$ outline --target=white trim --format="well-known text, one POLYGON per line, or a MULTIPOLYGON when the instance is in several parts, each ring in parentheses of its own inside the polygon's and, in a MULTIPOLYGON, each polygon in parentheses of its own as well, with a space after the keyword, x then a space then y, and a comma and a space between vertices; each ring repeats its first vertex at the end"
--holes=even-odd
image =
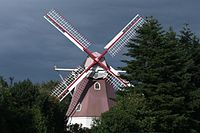
POLYGON ((69 117, 69 119, 67 123, 67 125, 73 124, 77 124, 75 123, 80 124, 83 126, 81 127, 91 128, 93 123, 94 118, 95 119, 98 119, 100 117, 69 117))
POLYGON ((81 47, 83 46, 79 46, 81 45, 79 44, 70 36, 65 32, 64 33, 61 29, 57 28, 59 27, 57 26, 52 22, 45 16, 43 17, 50 23, 58 30, 65 36, 73 43, 80 49, 83 51, 85 50, 81 47))
POLYGON ((94 86, 94 90, 101 90, 101 84, 99 82, 95 82, 94 86), (98 83, 99 88, 96 88, 96 86, 98 83))
POLYGON ((117 70, 116 70, 112 67, 110 65, 110 71, 112 71, 116 76, 120 76, 120 75, 117 70))
POLYGON ((110 49, 110 46, 114 44, 113 43, 125 32, 123 32, 126 28, 130 26, 133 21, 138 17, 139 17, 139 14, 137 14, 124 28, 109 42, 104 48, 105 49, 110 49))
MULTIPOLYGON (((73 90, 75 86, 77 86, 83 79, 84 78, 86 77, 87 73, 86 71, 84 74, 83 72, 83 75, 79 77, 79 79, 75 82, 73 84, 71 83, 72 84, 71 87, 65 89, 65 90, 62 91, 65 91, 67 89, 68 89, 68 92, 59 100, 60 102, 73 90)), ((59 97, 60 97, 62 93, 58 96, 59 97)))
POLYGON ((69 34, 65 32, 62 32, 70 41, 74 43, 77 47, 83 51, 84 51, 83 47, 79 45, 81 44, 78 44, 81 42, 77 43, 78 42, 71 37, 73 35, 69 36, 71 35, 67 35, 69 34))
POLYGON ((77 107, 76 105, 76 110, 77 112, 81 111, 82 107, 82 104, 80 103, 78 103, 77 107))
POLYGON ((105 49, 111 48, 109 47, 124 33, 121 31, 107 44, 104 48, 105 49))
POLYGON ((132 22, 135 21, 136 18, 141 16, 138 14, 125 26, 121 31, 123 31, 124 30, 131 25, 132 25, 132 22))

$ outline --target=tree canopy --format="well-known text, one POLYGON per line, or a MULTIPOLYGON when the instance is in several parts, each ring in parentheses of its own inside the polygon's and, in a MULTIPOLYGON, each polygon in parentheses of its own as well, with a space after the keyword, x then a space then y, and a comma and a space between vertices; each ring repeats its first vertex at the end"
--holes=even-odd
POLYGON ((0 132, 5 133, 64 133, 64 120, 65 114, 67 107, 62 105, 65 103, 59 103, 55 98, 50 96, 47 89, 53 88, 56 82, 51 81, 46 83, 38 84, 34 85, 30 80, 26 80, 15 83, 13 86, 8 86, 7 82, 2 78, 0 80, 1 87, 0 85, 0 132))
POLYGON ((123 69, 128 73, 124 76, 134 87, 127 87, 125 91, 119 93, 117 105, 107 112, 103 114, 99 121, 98 119, 92 131, 101 133, 106 132, 110 133, 131 132, 161 132, 178 133, 176 132, 187 133, 200 132, 200 92, 199 81, 200 61, 199 63, 200 55, 200 47, 198 39, 190 29, 188 25, 185 25, 178 35, 171 27, 168 31, 164 30, 157 20, 151 17, 149 17, 146 24, 144 24, 142 28, 140 28, 136 37, 131 39, 128 45, 128 51, 125 55, 131 59, 123 61, 127 64, 123 69))

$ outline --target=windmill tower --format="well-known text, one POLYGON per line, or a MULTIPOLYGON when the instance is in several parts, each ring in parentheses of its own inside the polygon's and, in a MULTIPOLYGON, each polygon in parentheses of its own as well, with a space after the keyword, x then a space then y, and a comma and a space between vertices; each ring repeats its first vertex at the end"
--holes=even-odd
POLYGON ((104 55, 108 53, 112 56, 114 56, 128 43, 129 39, 134 37, 138 28, 142 26, 146 22, 140 15, 136 15, 111 41, 103 48, 105 49, 101 54, 97 52, 92 52, 87 48, 92 44, 84 37, 68 22, 58 13, 54 10, 51 10, 43 17, 48 21, 80 49, 85 52, 88 56, 84 63, 80 66, 75 69, 64 69, 55 67, 55 70, 60 71, 72 71, 65 79, 60 75, 62 82, 52 90, 51 94, 56 97, 61 101, 68 95, 72 95, 72 99, 70 105, 66 114, 68 118, 68 124, 76 124, 74 123, 82 124, 82 126, 90 128, 92 123, 92 119, 100 117, 101 113, 108 111, 110 107, 114 105, 115 94, 114 93, 114 89, 118 89, 121 87, 127 87, 129 84, 124 80, 120 78, 119 70, 116 70, 107 64, 104 55))

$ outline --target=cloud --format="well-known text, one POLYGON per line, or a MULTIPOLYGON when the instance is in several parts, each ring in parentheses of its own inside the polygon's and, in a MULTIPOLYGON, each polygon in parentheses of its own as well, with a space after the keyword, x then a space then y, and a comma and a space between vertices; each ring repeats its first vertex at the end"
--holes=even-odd
MULTIPOLYGON (((81 51, 62 35, 56 29, 43 19, 43 15, 51 9, 55 8, 83 34, 86 38, 92 42, 91 50, 101 52, 106 44, 138 13, 144 16, 153 16, 159 20, 164 27, 173 26, 177 31, 181 29, 183 23, 189 23, 193 31, 199 36, 200 32, 199 24, 200 20, 198 11, 199 9, 200 1, 196 0, 191 1, 171 0, 123 0, 96 0, 98 1, 90 0, 55 0, 42 1, 40 0, 19 0, 15 1, 11 0, 1 0, 0 3, 0 59, 0 74, 8 78, 10 76, 15 76, 17 80, 29 78, 35 82, 39 82, 57 78, 56 73, 52 69, 54 64, 60 66, 72 68, 77 66, 82 63, 84 59, 87 55, 81 51)), ((106 56, 108 63, 115 67, 123 65, 120 61, 123 57, 120 52, 118 57, 112 58, 106 54, 106 56)))

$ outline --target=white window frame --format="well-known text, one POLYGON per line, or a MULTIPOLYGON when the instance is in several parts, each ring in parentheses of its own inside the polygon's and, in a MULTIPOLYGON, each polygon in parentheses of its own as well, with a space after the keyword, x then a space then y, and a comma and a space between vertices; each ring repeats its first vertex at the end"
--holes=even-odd
POLYGON ((81 111, 82 107, 82 104, 80 103, 78 103, 77 107, 76 105, 76 110, 77 112, 81 111))
POLYGON ((94 90, 101 90, 101 86, 99 82, 95 82, 94 86, 94 90), (100 85, 99 86, 99 88, 96 88, 96 84, 100 85))

